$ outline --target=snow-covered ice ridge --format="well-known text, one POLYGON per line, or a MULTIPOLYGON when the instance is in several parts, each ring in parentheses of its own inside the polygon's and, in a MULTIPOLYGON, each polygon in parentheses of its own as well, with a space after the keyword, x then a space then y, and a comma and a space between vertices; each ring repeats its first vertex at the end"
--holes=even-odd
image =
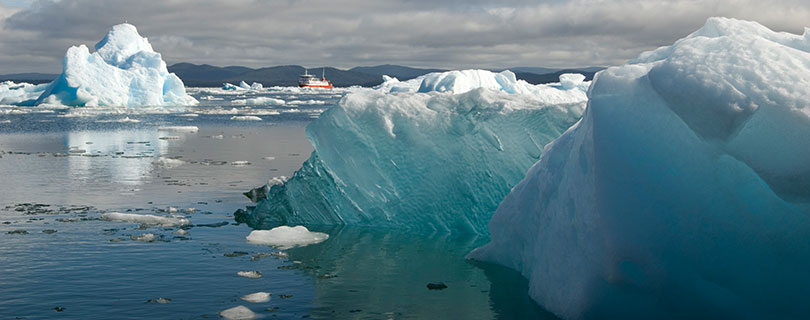
POLYGON ((184 106, 197 104, 196 100, 186 93, 183 83, 175 74, 168 72, 166 64, 159 53, 155 52, 147 40, 139 35, 134 25, 124 23, 114 26, 101 41, 95 45, 95 52, 91 53, 85 45, 75 46, 68 49, 63 61, 63 71, 54 81, 46 85, 17 87, 14 91, 9 90, 12 84, 0 83, 0 104, 11 104, 30 105, 47 103, 74 106, 103 106, 126 107, 153 106, 184 106))
POLYGON ((530 280, 530 296, 547 309, 566 319, 599 318, 807 318, 810 314, 810 271, 810 142, 810 28, 802 36, 774 32, 754 22, 711 17, 701 29, 670 46, 644 53, 625 66, 611 68, 598 74, 591 88, 587 110, 580 123, 549 145, 525 177, 501 203, 490 224, 491 242, 469 254, 470 258, 493 262, 518 270, 530 280))
POLYGON ((237 214, 237 220, 246 222, 254 228, 266 229, 279 225, 314 224, 345 224, 404 228, 409 229, 483 233, 497 205, 539 157, 545 144, 560 135, 581 117, 585 103, 585 86, 567 89, 538 86, 539 95, 483 87, 471 88, 470 83, 502 83, 504 88, 521 85, 510 72, 498 74, 479 70, 434 75, 447 80, 445 88, 460 88, 463 83, 466 89, 443 93, 398 92, 393 94, 369 89, 352 89, 343 99, 307 126, 307 134, 316 151, 285 184, 271 186, 266 200, 259 202, 255 208, 237 214), (555 93, 549 103, 546 91, 555 93))

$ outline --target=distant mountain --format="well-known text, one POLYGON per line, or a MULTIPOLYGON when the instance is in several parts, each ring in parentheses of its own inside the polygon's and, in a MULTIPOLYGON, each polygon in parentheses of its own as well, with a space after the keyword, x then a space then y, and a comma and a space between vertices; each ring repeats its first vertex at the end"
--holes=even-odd
MULTIPOLYGON (((302 66, 278 66, 255 69, 246 67, 233 66, 227 67, 219 67, 207 65, 198 65, 187 63, 179 63, 168 67, 169 71, 180 77, 187 86, 202 87, 218 87, 227 82, 237 84, 241 81, 249 83, 258 82, 266 86, 296 86, 300 75, 306 71, 302 66)), ((382 77, 375 75, 343 70, 330 67, 308 69, 311 74, 320 75, 323 69, 327 77, 335 86, 346 87, 354 85, 367 86, 372 86, 382 83, 382 77)))
POLYGON ((385 65, 357 67, 348 70, 350 71, 379 76, 386 75, 395 77, 399 80, 403 81, 412 79, 422 75, 434 72, 443 72, 448 70, 436 69, 428 69, 414 68, 396 65, 387 64, 385 65))
POLYGON ((496 70, 498 71, 509 70, 516 73, 528 73, 537 74, 539 75, 553 73, 561 69, 559 69, 540 67, 511 67, 511 68, 496 70))
POLYGON ((34 73, 17 73, 15 74, 0 75, 0 81, 5 81, 24 82, 36 84, 45 83, 52 81, 59 76, 56 74, 34 73))

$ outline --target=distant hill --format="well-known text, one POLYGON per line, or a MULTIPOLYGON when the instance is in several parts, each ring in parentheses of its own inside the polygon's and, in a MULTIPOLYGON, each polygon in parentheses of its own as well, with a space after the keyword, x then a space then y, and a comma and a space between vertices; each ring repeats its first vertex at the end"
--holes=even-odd
POLYGON ((424 69, 407 67, 403 66, 386 64, 387 65, 356 67, 349 70, 349 71, 362 73, 366 74, 375 75, 381 78, 382 75, 386 75, 394 77, 401 81, 409 80, 425 74, 436 72, 443 72, 448 70, 436 69, 424 69))
POLYGON ((56 74, 32 73, 17 73, 15 74, 0 75, 0 81, 5 81, 24 82, 36 84, 45 83, 52 81, 59 76, 56 74))
MULTIPOLYGON (((187 86, 200 87, 218 87, 227 82, 237 84, 241 81, 249 83, 258 82, 266 86, 294 86, 298 84, 299 76, 305 72, 304 66, 278 66, 255 69, 246 67, 233 66, 227 67, 219 67, 208 65, 198 65, 187 63, 179 63, 168 67, 169 71, 180 77, 187 86)), ((323 69, 327 77, 335 86, 346 87, 354 85, 367 86, 373 86, 382 83, 381 76, 338 69, 330 67, 308 69, 311 74, 320 75, 323 69)))
MULTIPOLYGON (((219 87, 226 82, 237 84, 241 81, 249 83, 258 82, 266 86, 296 86, 299 76, 304 73, 304 67, 295 65, 278 66, 255 69, 241 66, 233 66, 221 67, 204 64, 178 63, 168 67, 169 71, 179 76, 187 86, 196 87, 219 87)), ((327 77, 335 86, 344 87, 356 85, 367 87, 375 86, 382 82, 382 75, 389 75, 404 81, 429 73, 447 71, 440 69, 414 68, 403 66, 386 64, 386 65, 356 67, 348 70, 326 67, 312 68, 308 70, 310 74, 319 75, 323 69, 327 77)), ((594 74, 605 68, 599 67, 590 67, 559 70, 537 67, 514 67, 508 69, 514 71, 517 78, 535 84, 558 82, 559 75, 563 73, 581 73, 585 75, 587 80, 591 80, 594 74), (551 70, 550 72, 541 72, 551 70)), ((58 74, 30 73, 17 73, 15 74, 0 75, 0 81, 28 82, 36 84, 49 82, 56 78, 58 74)))

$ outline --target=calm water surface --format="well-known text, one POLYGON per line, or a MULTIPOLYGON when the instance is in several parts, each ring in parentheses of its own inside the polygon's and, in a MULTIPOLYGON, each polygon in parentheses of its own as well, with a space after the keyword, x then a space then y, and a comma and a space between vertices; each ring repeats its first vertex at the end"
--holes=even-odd
POLYGON ((360 228, 309 226, 313 230, 330 233, 330 239, 320 244, 288 250, 281 256, 276 249, 245 243, 250 227, 233 223, 232 212, 251 204, 241 193, 279 176, 289 176, 313 151, 305 136, 305 125, 341 96, 342 92, 301 92, 284 88, 245 92, 228 92, 216 89, 191 89, 192 94, 201 101, 200 106, 186 109, 160 110, 29 108, 0 106, 0 318, 131 319, 157 318, 172 319, 218 318, 222 310, 243 304, 263 318, 426 319, 554 318, 528 299, 526 281, 514 272, 499 267, 471 264, 462 257, 487 239, 468 235, 422 234, 360 228), (176 227, 144 226, 98 219, 104 211, 161 215, 182 214, 192 222, 181 235, 176 227), (240 100, 261 96, 285 100, 285 105, 254 106, 240 100), (271 300, 263 303, 242 302, 241 296, 259 291, 272 292, 271 300), (197 126, 197 132, 160 130, 167 126, 197 126), (237 271, 259 271, 263 276, 257 280, 238 276, 237 271), (443 290, 427 290, 426 283, 443 282, 449 287, 443 290), (145 234, 154 234, 154 242, 134 240, 145 234), (238 120, 237 116, 256 116, 262 121, 238 120))

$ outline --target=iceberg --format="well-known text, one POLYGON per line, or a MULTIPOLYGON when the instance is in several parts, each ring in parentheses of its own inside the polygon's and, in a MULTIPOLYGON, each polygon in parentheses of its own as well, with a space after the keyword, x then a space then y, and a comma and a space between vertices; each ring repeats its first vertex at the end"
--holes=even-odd
MULTIPOLYGON (((369 89, 354 89, 307 127, 307 135, 315 150, 298 171, 282 185, 268 186, 266 198, 253 207, 235 213, 236 219, 258 229, 267 229, 280 225, 314 224, 326 225, 345 224, 418 230, 487 233, 487 225, 497 205, 539 157, 545 144, 559 136, 580 118, 585 104, 585 91, 580 89, 566 90, 544 86, 533 93, 549 92, 549 97, 479 88, 460 94, 453 92, 403 92, 391 94, 369 89)), ((503 76, 505 81, 513 81, 514 77, 503 76)))
POLYGON ((161 55, 153 50, 147 39, 140 36, 135 26, 125 23, 114 26, 101 41, 95 45, 95 52, 91 53, 85 45, 75 46, 68 49, 63 61, 63 71, 45 90, 36 100, 36 104, 45 103, 75 106, 122 106, 129 107, 152 106, 185 106, 197 104, 197 100, 186 93, 183 83, 175 74, 169 73, 161 55))
POLYGON ((15 83, 11 81, 0 82, 0 105, 12 105, 29 106, 34 105, 39 96, 45 91, 48 85, 46 84, 35 85, 28 83, 15 83))
POLYGON ((518 270, 530 281, 530 296, 541 305, 563 318, 807 318, 810 314, 807 298, 810 294, 810 189, 810 116, 810 28, 802 36, 772 31, 757 23, 723 18, 710 18, 701 29, 667 47, 644 53, 624 66, 610 68, 597 74, 589 93, 588 107, 581 121, 548 146, 537 163, 502 202, 490 222, 491 242, 471 252, 468 258, 492 262, 518 270))

